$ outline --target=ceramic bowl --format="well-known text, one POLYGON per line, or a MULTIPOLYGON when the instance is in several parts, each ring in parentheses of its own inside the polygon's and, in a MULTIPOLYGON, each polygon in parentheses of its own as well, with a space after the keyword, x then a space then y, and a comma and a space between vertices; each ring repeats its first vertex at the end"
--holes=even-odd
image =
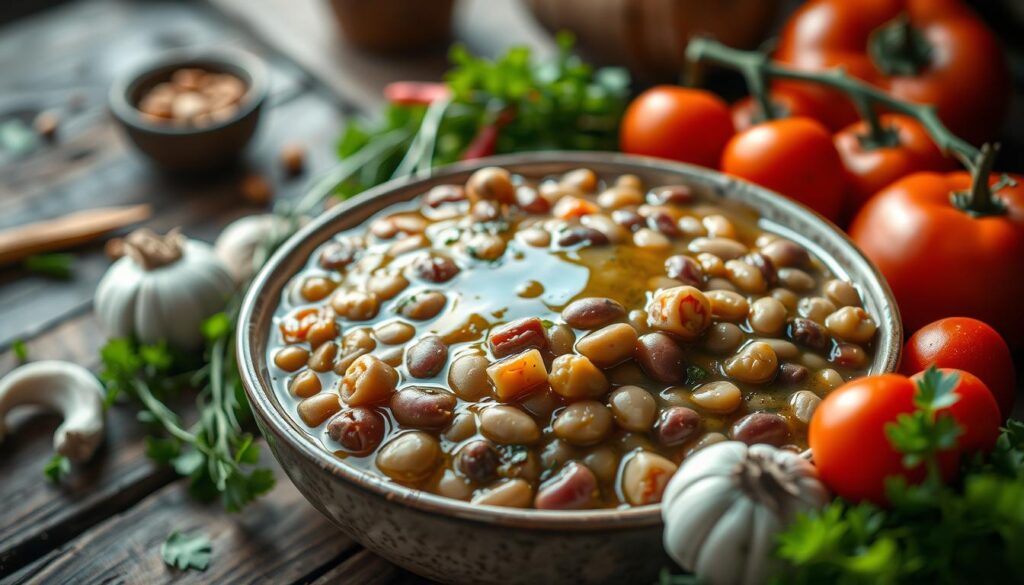
POLYGON ((109 96, 109 106, 113 115, 138 150, 161 168, 172 171, 209 171, 223 166, 238 157, 254 135, 268 91, 266 70, 261 61, 253 55, 237 50, 187 50, 170 52, 118 80, 112 87, 109 96), (136 107, 144 94, 158 83, 166 81, 175 70, 192 67, 219 73, 228 73, 240 79, 246 86, 247 90, 236 112, 229 118, 202 127, 176 126, 148 121, 136 107))
POLYGON ((660 568, 672 565, 662 551, 660 507, 654 505, 623 509, 580 511, 540 511, 473 505, 401 486, 382 477, 348 465, 325 449, 293 420, 274 396, 265 357, 273 315, 284 286, 302 267, 314 249, 340 231, 354 227, 388 205, 413 198, 439 183, 463 182, 479 167, 496 165, 535 179, 586 166, 604 177, 633 172, 650 185, 683 183, 711 195, 740 201, 760 211, 762 227, 796 241, 815 253, 837 276, 856 282, 863 292, 865 308, 880 321, 876 353, 869 371, 879 373, 896 370, 903 335, 893 295, 878 271, 837 228, 809 210, 767 190, 704 168, 612 153, 549 152, 498 157, 443 168, 429 179, 392 181, 332 208, 286 242, 262 269, 249 290, 241 310, 237 351, 242 377, 257 420, 273 452, 297 488, 319 510, 347 534, 381 556, 427 578, 456 583, 552 583, 653 582, 660 568))

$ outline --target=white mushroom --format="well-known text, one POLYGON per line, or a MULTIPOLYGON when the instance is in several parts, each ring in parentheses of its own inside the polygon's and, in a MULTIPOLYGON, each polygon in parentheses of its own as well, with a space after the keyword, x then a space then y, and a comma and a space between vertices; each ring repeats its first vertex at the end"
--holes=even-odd
POLYGON ((81 462, 90 459, 102 441, 104 432, 103 386, 91 372, 75 364, 58 361, 38 361, 19 367, 0 380, 0 442, 7 435, 6 415, 17 406, 34 405, 63 416, 63 422, 54 433, 54 449, 72 461, 81 462))

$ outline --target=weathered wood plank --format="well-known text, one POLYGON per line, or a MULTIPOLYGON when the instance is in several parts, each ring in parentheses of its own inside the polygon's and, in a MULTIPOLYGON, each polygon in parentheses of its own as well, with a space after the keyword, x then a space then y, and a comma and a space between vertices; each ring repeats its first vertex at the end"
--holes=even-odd
MULTIPOLYGON (((132 405, 118 405, 108 413, 108 429, 105 444, 90 463, 77 468, 62 486, 48 484, 42 473, 43 465, 52 455, 52 434, 59 423, 58 418, 28 409, 14 411, 9 418, 10 436, 3 442, 0 460, 0 543, 0 576, 7 574, 61 544, 97 522, 130 506, 175 477, 171 470, 159 468, 146 460, 141 439, 147 431, 135 418, 132 405)), ((64 323, 27 344, 31 359, 61 359, 92 366, 97 362, 97 350, 103 338, 91 313, 64 323)), ((8 352, 0 357, 0 372, 6 373, 15 366, 15 357, 8 352)), ((185 412, 191 411, 187 398, 183 403, 185 412)))
POLYGON ((332 568, 328 571, 310 583, 317 585, 379 585, 390 584, 399 585, 426 584, 434 582, 422 578, 400 568, 365 549, 363 549, 332 568))
MULTIPOLYGON (((154 217, 146 225, 162 231, 181 224, 188 235, 211 241, 226 223, 239 216, 259 209, 244 201, 238 190, 241 177, 260 168, 276 185, 279 197, 287 198, 301 192, 310 177, 334 164, 333 145, 341 124, 341 118, 335 107, 318 94, 307 93, 266 112, 265 126, 246 162, 238 167, 203 181, 176 180, 154 173, 140 161, 120 155, 101 161, 86 173, 50 185, 47 196, 19 210, 5 209, 0 201, 0 218, 20 217, 19 222, 97 206, 148 203, 154 207, 154 217), (285 180, 277 164, 280 146, 293 139, 308 146, 307 175, 293 180, 285 180)), ((7 347, 15 338, 28 337, 69 316, 89 309, 95 287, 110 262, 103 256, 101 243, 76 250, 75 276, 71 281, 61 282, 26 273, 18 268, 0 269, 0 348, 7 347)))
POLYGON ((81 584, 132 583, 303 583, 307 576, 322 574, 324 565, 333 566, 358 547, 308 504, 275 464, 274 471, 280 481, 274 491, 239 514, 225 514, 217 503, 201 504, 189 498, 186 481, 177 481, 157 491, 134 507, 97 525, 58 550, 12 576, 11 583, 73 583, 81 584), (178 571, 163 564, 159 550, 166 537, 174 530, 186 533, 203 533, 212 540, 213 559, 206 572, 178 571))
MULTIPOLYGON (((327 2, 320 0, 293 0, 284 4, 273 0, 210 0, 213 5, 249 27, 252 32, 302 66, 321 83, 328 87, 347 103, 362 111, 371 112, 382 107, 381 90, 388 82, 399 80, 438 80, 448 67, 444 50, 423 51, 412 54, 390 55, 372 54, 355 49, 344 42, 327 2)), ((534 22, 519 0, 465 0, 458 3, 455 18, 454 36, 478 54, 494 56, 510 45, 525 44, 534 47, 542 54, 549 54, 554 48, 549 36, 534 22)))

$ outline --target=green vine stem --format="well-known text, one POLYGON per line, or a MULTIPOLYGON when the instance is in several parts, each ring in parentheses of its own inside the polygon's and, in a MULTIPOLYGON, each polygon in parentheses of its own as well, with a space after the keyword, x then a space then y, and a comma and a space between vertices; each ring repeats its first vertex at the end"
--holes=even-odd
MULTIPOLYGON (((710 62, 731 68, 741 73, 750 85, 750 91, 764 93, 765 80, 786 79, 824 86, 837 90, 851 99, 869 126, 868 143, 880 138, 879 145, 885 145, 890 138, 885 138, 885 131, 876 114, 877 107, 912 117, 921 123, 934 142, 944 154, 955 156, 972 175, 971 191, 967 196, 953 195, 954 203, 964 211, 977 215, 1001 214, 1006 209, 993 194, 993 190, 1016 183, 1004 175, 994 188, 989 186, 989 178, 997 149, 992 147, 980 150, 951 132, 943 123, 932 105, 902 101, 865 82, 849 76, 841 67, 818 72, 803 71, 780 64, 767 58, 763 53, 738 50, 706 38, 696 38, 690 41, 686 51, 687 59, 693 63, 710 62)), ((754 96, 763 105, 768 99, 763 96, 754 96)))

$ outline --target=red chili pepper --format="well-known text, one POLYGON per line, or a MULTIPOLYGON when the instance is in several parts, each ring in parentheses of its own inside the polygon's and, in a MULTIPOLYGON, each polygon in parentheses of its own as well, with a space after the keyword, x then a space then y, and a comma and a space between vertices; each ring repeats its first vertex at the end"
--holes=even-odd
POLYGON ((510 123, 515 117, 514 111, 506 109, 498 113, 493 122, 481 127, 474 138, 461 156, 459 160, 473 160, 493 155, 496 151, 497 142, 501 129, 510 123))
POLYGON ((389 83, 383 90, 383 96, 391 103, 401 105, 429 105, 435 101, 450 96, 450 90, 444 83, 428 82, 400 81, 389 83))

